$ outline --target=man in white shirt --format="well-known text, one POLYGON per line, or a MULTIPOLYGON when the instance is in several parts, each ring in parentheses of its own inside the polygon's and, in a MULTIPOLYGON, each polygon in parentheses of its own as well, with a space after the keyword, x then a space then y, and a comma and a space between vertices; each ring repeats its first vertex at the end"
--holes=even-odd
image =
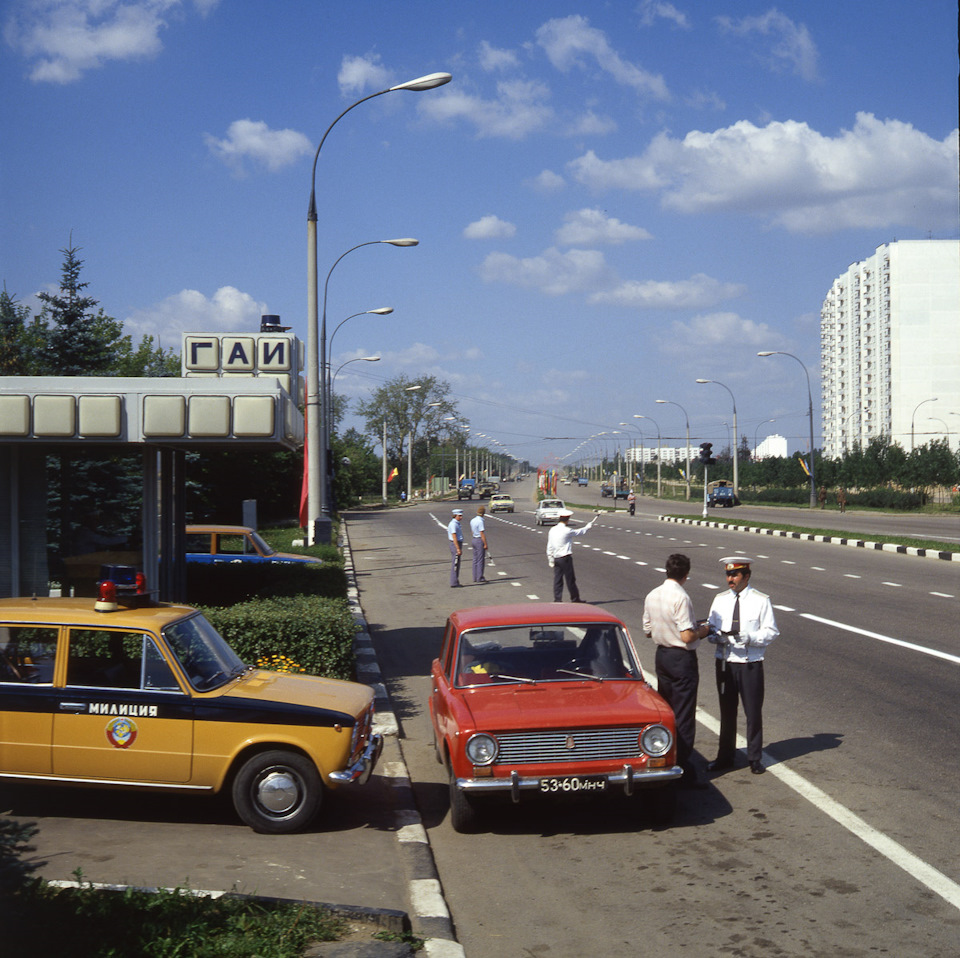
POLYGON ((677 763, 685 770, 680 785, 695 788, 706 788, 691 762, 695 739, 696 721, 695 715, 699 682, 699 670, 696 650, 700 642, 710 632, 708 624, 698 625, 691 600, 684 588, 691 566, 690 558, 682 554, 671 554, 665 564, 666 580, 648 594, 645 600, 642 622, 644 633, 656 643, 655 668, 658 680, 658 690, 673 710, 676 721, 677 745, 677 763))
POLYGON ((550 529, 546 550, 548 561, 554 572, 553 590, 555 602, 561 602, 563 595, 563 583, 566 581, 571 603, 581 601, 574 570, 572 552, 572 538, 586 533, 596 520, 596 516, 582 529, 575 530, 568 527, 569 520, 573 515, 572 510, 560 510, 558 522, 550 529))
POLYGON ((486 551, 488 547, 485 535, 485 507, 480 505, 475 516, 470 522, 470 526, 472 537, 473 558, 472 563, 473 581, 483 583, 487 581, 484 576, 486 551))
POLYGON ((709 641, 716 644, 716 674, 720 712, 720 732, 717 759, 707 767, 714 772, 734 767, 738 701, 742 701, 746 721, 747 757, 752 772, 759 775, 765 771, 762 761, 762 710, 764 695, 763 659, 766 648, 779 634, 769 597, 750 586, 752 559, 744 556, 728 556, 718 560, 723 564, 728 590, 717 595, 712 604, 708 621, 710 628, 709 641))
POLYGON ((452 562, 450 576, 450 587, 460 587, 459 574, 463 543, 463 533, 461 527, 461 522, 463 513, 461 509, 452 509, 452 518, 447 527, 447 534, 450 547, 452 562))

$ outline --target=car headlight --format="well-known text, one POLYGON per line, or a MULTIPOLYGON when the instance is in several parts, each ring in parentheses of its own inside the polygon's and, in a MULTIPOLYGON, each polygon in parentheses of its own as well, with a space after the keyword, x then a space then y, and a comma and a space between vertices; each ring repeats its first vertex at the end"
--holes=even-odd
POLYGON ((466 747, 466 755, 473 765, 480 766, 492 764, 496 759, 498 752, 498 742, 491 736, 484 733, 479 733, 472 736, 468 741, 466 747))
POLYGON ((661 725, 656 724, 646 727, 641 733, 639 739, 640 745, 644 752, 653 757, 658 757, 667 753, 673 745, 673 737, 669 729, 661 725))

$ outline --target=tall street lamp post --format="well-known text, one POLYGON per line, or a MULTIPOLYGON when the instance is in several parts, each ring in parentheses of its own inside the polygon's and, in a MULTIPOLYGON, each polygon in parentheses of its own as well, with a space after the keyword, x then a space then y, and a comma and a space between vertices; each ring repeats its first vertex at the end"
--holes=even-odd
POLYGON ((317 244, 317 213, 315 187, 317 162, 323 145, 331 130, 344 115, 358 105, 380 95, 400 90, 420 91, 436 88, 453 79, 449 73, 433 73, 371 94, 356 101, 339 114, 326 130, 316 150, 311 173, 311 187, 308 211, 308 297, 307 394, 306 398, 307 432, 308 507, 307 536, 309 542, 329 542, 332 525, 325 494, 326 456, 322 418, 327 412, 320 404, 320 374, 326 363, 325 348, 325 329, 322 341, 319 332, 319 300, 317 244))
POLYGON ((757 456, 758 442, 758 438, 759 428, 764 425, 770 423, 775 423, 777 419, 768 419, 758 424, 755 430, 755 441, 753 454, 754 460, 758 460, 760 458, 757 456))
POLYGON ((922 405, 930 402, 937 401, 939 397, 934 397, 932 398, 926 399, 917 404, 913 411, 911 419, 911 453, 914 449, 914 434, 916 413, 922 405))
POLYGON ((773 355, 785 355, 797 361, 803 369, 807 380, 808 394, 809 442, 810 442, 809 455, 810 503, 810 508, 814 509, 818 507, 815 474, 815 456, 813 414, 812 392, 809 373, 804 363, 796 356, 790 353, 782 351, 760 351, 757 355, 761 357, 767 357, 773 355))
POLYGON ((661 498, 661 463, 662 459, 661 442, 661 435, 660 428, 656 420, 651 417, 635 413, 633 418, 647 419, 654 423, 657 430, 658 437, 657 454, 657 497, 661 498))
POLYGON ((682 405, 673 401, 657 399, 655 403, 662 404, 670 404, 677 405, 684 414, 686 427, 686 500, 690 500, 691 494, 690 463, 690 434, 688 414, 682 405))
POLYGON ((735 399, 731 390, 724 384, 714 380, 704 379, 696 379, 697 384, 705 384, 710 383, 721 385, 730 395, 733 406, 733 441, 732 445, 733 461, 733 486, 734 496, 738 498, 739 492, 738 469, 738 448, 739 436, 737 428, 737 413, 735 399))

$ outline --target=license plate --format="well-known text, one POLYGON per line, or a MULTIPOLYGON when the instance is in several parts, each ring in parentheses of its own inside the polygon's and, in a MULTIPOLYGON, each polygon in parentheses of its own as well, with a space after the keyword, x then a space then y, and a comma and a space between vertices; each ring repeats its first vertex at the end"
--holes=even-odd
POLYGON ((606 777, 601 776, 571 776, 567 777, 541 778, 539 784, 539 792, 544 793, 566 793, 604 791, 607 785, 606 777))

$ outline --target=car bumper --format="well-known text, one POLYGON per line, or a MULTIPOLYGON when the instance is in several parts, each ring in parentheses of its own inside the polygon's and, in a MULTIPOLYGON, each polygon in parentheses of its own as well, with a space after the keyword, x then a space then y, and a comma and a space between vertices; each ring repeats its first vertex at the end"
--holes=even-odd
POLYGON ((364 751, 357 762, 342 770, 331 772, 328 778, 339 784, 346 784, 350 783, 365 784, 369 779, 375 767, 383 748, 383 739, 381 735, 374 733, 370 738, 364 751))
MULTIPOLYGON (((522 791, 539 791, 543 778, 555 778, 576 777, 578 773, 571 771, 565 771, 554 776, 522 776, 514 770, 509 775, 493 778, 456 778, 456 789, 472 795, 479 795, 496 792, 510 792, 514 802, 518 802, 522 791)), ((582 776, 591 778, 601 776, 605 778, 608 786, 623 786, 626 795, 631 795, 635 789, 662 785, 681 779, 683 771, 679 765, 660 769, 635 769, 629 765, 624 765, 620 770, 605 773, 585 772, 582 776)))

